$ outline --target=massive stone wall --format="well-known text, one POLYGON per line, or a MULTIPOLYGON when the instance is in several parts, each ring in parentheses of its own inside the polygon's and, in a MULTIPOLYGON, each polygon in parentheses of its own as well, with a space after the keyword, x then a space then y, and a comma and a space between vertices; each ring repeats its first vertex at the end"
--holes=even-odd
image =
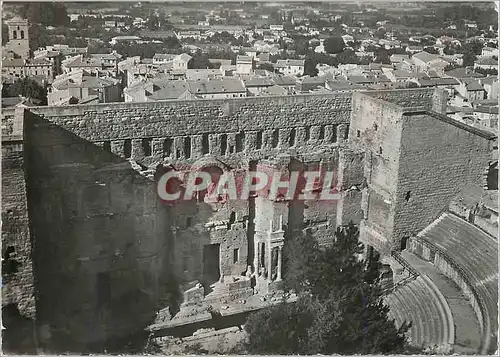
POLYGON ((28 208, 33 237, 33 259, 37 297, 37 324, 41 333, 39 338, 42 345, 50 341, 59 350, 65 346, 75 351, 84 351, 93 344, 128 335, 144 328, 152 319, 157 309, 169 303, 169 288, 175 284, 172 278, 172 252, 169 215, 166 207, 158 205, 155 184, 132 169, 129 163, 63 129, 27 112, 25 131, 25 151, 27 166, 28 208))
POLYGON ((178 162, 192 162, 206 154, 240 157, 247 159, 256 159, 277 154, 290 147, 308 147, 303 152, 309 152, 318 146, 343 141, 350 118, 351 97, 348 93, 341 95, 308 95, 272 98, 249 98, 243 99, 186 101, 83 106, 36 108, 34 112, 73 133, 92 142, 103 142, 114 153, 145 162, 152 162, 166 156, 178 162))
MULTIPOLYGON (((29 219, 33 234, 33 256, 39 299, 37 303, 37 319, 42 328, 41 342, 51 335, 77 346, 127 334, 152 317, 157 306, 169 305, 169 284, 173 275, 182 282, 205 279, 204 250, 207 245, 220 244, 220 274, 237 275, 245 272, 247 263, 252 261, 255 210, 268 208, 256 205, 254 200, 211 203, 189 201, 169 208, 157 200, 155 183, 134 171, 125 159, 129 157, 148 166, 166 160, 180 169, 199 161, 217 162, 226 170, 248 170, 267 159, 282 155, 306 169, 321 167, 338 171, 337 186, 342 192, 342 199, 334 204, 308 201, 286 207, 273 203, 270 215, 275 221, 283 211, 288 233, 307 228, 322 243, 327 243, 336 227, 351 220, 359 224, 363 216, 362 205, 367 159, 363 148, 345 144, 356 139, 357 129, 350 128, 352 94, 330 94, 267 98, 235 99, 33 108, 23 114, 20 109, 5 121, 12 139, 23 133, 28 162, 24 166, 21 159, 23 148, 18 149, 11 163, 8 155, 3 157, 4 196, 20 199, 19 207, 27 207, 22 184, 26 175, 28 184, 29 219)), ((437 96, 432 90, 370 92, 381 109, 375 117, 383 120, 393 109, 383 109, 384 104, 400 99, 418 107, 434 108, 429 102, 437 96)), ((2 227, 3 232, 23 246, 20 257, 29 267, 31 243, 25 227, 27 216, 2 227)), ((24 294, 8 288, 11 301, 21 306, 24 294)), ((25 282, 27 295, 33 287, 27 278, 25 282)), ((367 100, 359 100, 360 109, 367 100)))
POLYGON ((398 186, 395 198, 395 209, 393 238, 395 245, 403 238, 408 237, 417 233, 433 221, 448 205, 451 200, 465 187, 477 188, 481 189, 486 187, 487 172, 493 143, 494 135, 487 132, 472 128, 441 115, 435 114, 431 115, 420 112, 411 112, 403 115, 402 120, 403 124, 401 141, 400 160, 398 175, 398 186))
POLYGON ((2 305, 15 304, 23 316, 35 318, 35 310, 31 256, 31 240, 29 228, 26 194, 26 185, 24 173, 24 154, 22 141, 14 141, 2 146, 2 240, 3 274, 2 305))
POLYGON ((439 89, 417 88, 419 89, 402 89, 395 91, 370 91, 365 93, 373 98, 375 98, 394 104, 405 109, 416 108, 431 110, 444 114, 446 112, 447 96, 446 91, 439 89))
POLYGON ((392 223, 394 212, 393 197, 397 187, 397 180, 399 161, 399 154, 401 142, 401 116, 404 110, 400 106, 366 94, 355 93, 353 97, 353 103, 352 118, 350 128, 350 146, 364 151, 365 157, 365 176, 367 183, 367 187, 364 192, 365 198, 365 203, 363 207, 367 224, 362 227, 362 238, 368 243, 378 248, 388 245, 392 232, 392 223))
POLYGON ((475 129, 451 119, 438 112, 445 101, 444 95, 439 91, 435 91, 430 98, 434 101, 422 106, 425 92, 419 92, 414 102, 405 96, 409 92, 403 91, 399 93, 354 93, 349 144, 354 148, 365 150, 365 175, 368 186, 364 192, 365 198, 363 203, 364 219, 361 230, 362 238, 371 245, 383 250, 400 249, 400 240, 417 233, 433 221, 455 195, 466 185, 481 187, 485 186, 489 158, 492 148, 494 136, 483 131, 475 129))
POLYGON ((2 144, 2 326, 6 329, 2 331, 3 337, 3 350, 12 353, 36 353, 33 337, 33 327, 36 316, 31 237, 29 227, 26 192, 26 185, 24 171, 25 166, 23 142, 18 140, 2 144))

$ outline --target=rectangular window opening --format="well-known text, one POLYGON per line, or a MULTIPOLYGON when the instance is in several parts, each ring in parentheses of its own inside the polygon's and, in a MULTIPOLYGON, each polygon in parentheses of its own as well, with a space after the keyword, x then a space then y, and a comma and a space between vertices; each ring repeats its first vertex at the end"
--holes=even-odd
POLYGON ((124 157, 128 159, 129 158, 131 157, 132 146, 131 143, 131 139, 125 139, 123 149, 124 157))
POLYGON ((204 133, 202 137, 202 154, 209 154, 209 134, 204 133))
POLYGON ((151 142, 152 140, 147 138, 143 138, 145 139, 142 139, 142 147, 144 156, 151 156, 152 152, 151 147, 151 142))
POLYGON ((225 155, 227 151, 227 134, 222 134, 221 136, 220 147, 221 155, 225 155))
POLYGON ((233 264, 238 263, 239 261, 239 248, 235 248, 233 251, 233 264))
POLYGON ((184 153, 185 157, 189 159, 191 156, 191 138, 189 137, 185 137, 184 140, 184 153))
POLYGON ((261 149, 262 147, 263 138, 262 137, 262 133, 260 130, 258 133, 257 131, 256 140, 256 145, 257 149, 261 149))

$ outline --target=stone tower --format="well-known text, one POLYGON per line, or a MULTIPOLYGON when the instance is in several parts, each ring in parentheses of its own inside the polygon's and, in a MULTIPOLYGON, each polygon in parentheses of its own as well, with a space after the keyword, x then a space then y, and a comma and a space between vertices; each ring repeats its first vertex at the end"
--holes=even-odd
POLYGON ((9 40, 6 46, 6 50, 14 52, 17 55, 26 60, 29 56, 30 51, 28 29, 29 27, 28 20, 20 18, 16 16, 10 20, 6 21, 7 27, 8 25, 9 40))

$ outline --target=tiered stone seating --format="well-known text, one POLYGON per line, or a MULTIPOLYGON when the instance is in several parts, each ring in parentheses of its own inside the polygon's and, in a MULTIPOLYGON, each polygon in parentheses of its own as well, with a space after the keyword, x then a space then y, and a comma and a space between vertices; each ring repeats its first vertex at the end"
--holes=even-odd
POLYGON ((415 254, 422 256, 422 246, 437 252, 436 256, 433 260, 435 265, 447 275, 457 282, 466 295, 473 296, 466 290, 470 290, 479 297, 480 301, 476 309, 483 315, 483 323, 484 344, 482 353, 486 353, 491 344, 495 344, 495 333, 497 326, 498 309, 497 305, 498 297, 498 247, 497 239, 457 216, 445 212, 432 224, 411 241, 410 248, 415 254))
POLYGON ((396 327, 400 327, 405 321, 413 323, 409 333, 411 344, 424 349, 437 347, 441 353, 449 352, 452 347, 454 334, 452 318, 448 306, 442 306, 447 303, 441 299, 437 290, 425 276, 418 276, 417 278, 397 288, 385 298, 385 302, 390 308, 389 317, 395 320, 396 327))

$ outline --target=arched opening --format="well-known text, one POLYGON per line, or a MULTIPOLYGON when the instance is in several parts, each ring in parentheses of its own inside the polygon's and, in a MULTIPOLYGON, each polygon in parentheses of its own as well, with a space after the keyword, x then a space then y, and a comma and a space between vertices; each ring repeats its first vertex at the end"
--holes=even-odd
POLYGON ((17 39, 17 32, 15 29, 13 32, 13 39, 17 39))
POLYGON ((319 138, 317 139, 321 140, 324 140, 325 136, 325 128, 322 124, 322 126, 320 126, 319 131, 319 138))
POLYGON ((292 128, 290 132, 289 142, 289 146, 292 147, 295 145, 296 135, 296 129, 294 128, 292 128))
POLYGON ((109 141, 104 141, 103 144, 103 150, 107 152, 111 152, 111 142, 109 141))
POLYGON ((306 142, 310 140, 310 127, 306 127, 304 128, 305 130, 305 140, 304 138, 305 142, 306 142))
POLYGON ((241 133, 236 134, 236 152, 242 152, 244 149, 245 133, 243 132, 239 132, 241 133))
POLYGON ((331 144, 332 143, 336 143, 337 141, 337 135, 338 129, 338 125, 333 125, 332 127, 332 131, 330 139, 331 144))
POLYGON ((221 155, 226 155, 227 149, 227 134, 222 134, 221 136, 220 147, 221 155))
POLYGON ((20 38, 23 39, 24 39, 24 31, 21 30, 20 34, 20 38))
POLYGON ((164 157, 168 157, 170 156, 172 152, 171 153, 173 143, 173 139, 169 138, 166 138, 163 143, 163 153, 164 157))
POLYGON ((151 142, 152 140, 147 138, 143 138, 145 139, 142 139, 142 147, 144 156, 151 156, 152 152, 151 147, 151 142))
POLYGON ((262 133, 260 130, 258 133, 257 131, 256 140, 256 147, 257 149, 261 149, 262 147, 263 138, 262 133))
POLYGON ((123 153, 125 158, 127 158, 127 159, 131 157, 132 146, 131 143, 131 139, 126 139, 125 141, 124 139, 123 153))
POLYGON ((6 250, 3 255, 2 266, 2 273, 5 274, 14 274, 18 272, 19 267, 21 264, 16 260, 12 257, 15 255, 15 248, 12 246, 8 246, 6 250))
POLYGON ((189 137, 185 137, 184 140, 184 154, 187 159, 189 159, 191 156, 191 138, 189 137))
POLYGON ((202 154, 208 154, 209 152, 209 134, 205 133, 204 133, 202 137, 202 154))
POLYGON ((498 162, 493 163, 495 164, 490 165, 488 169, 487 182, 487 189, 490 190, 498 190, 498 162))
POLYGON ((200 190, 196 192, 196 197, 198 202, 204 202, 204 200, 207 195, 216 194, 215 189, 216 191, 217 184, 219 180, 223 173, 223 171, 220 167, 213 165, 205 167, 200 171, 210 174, 210 182, 207 189, 200 190))
POLYGON ((402 251, 406 249, 407 247, 408 237, 403 237, 400 242, 400 250, 402 251))
POLYGON ((275 129, 273 132, 272 139, 272 146, 273 148, 277 148, 279 143, 279 129, 275 129))

